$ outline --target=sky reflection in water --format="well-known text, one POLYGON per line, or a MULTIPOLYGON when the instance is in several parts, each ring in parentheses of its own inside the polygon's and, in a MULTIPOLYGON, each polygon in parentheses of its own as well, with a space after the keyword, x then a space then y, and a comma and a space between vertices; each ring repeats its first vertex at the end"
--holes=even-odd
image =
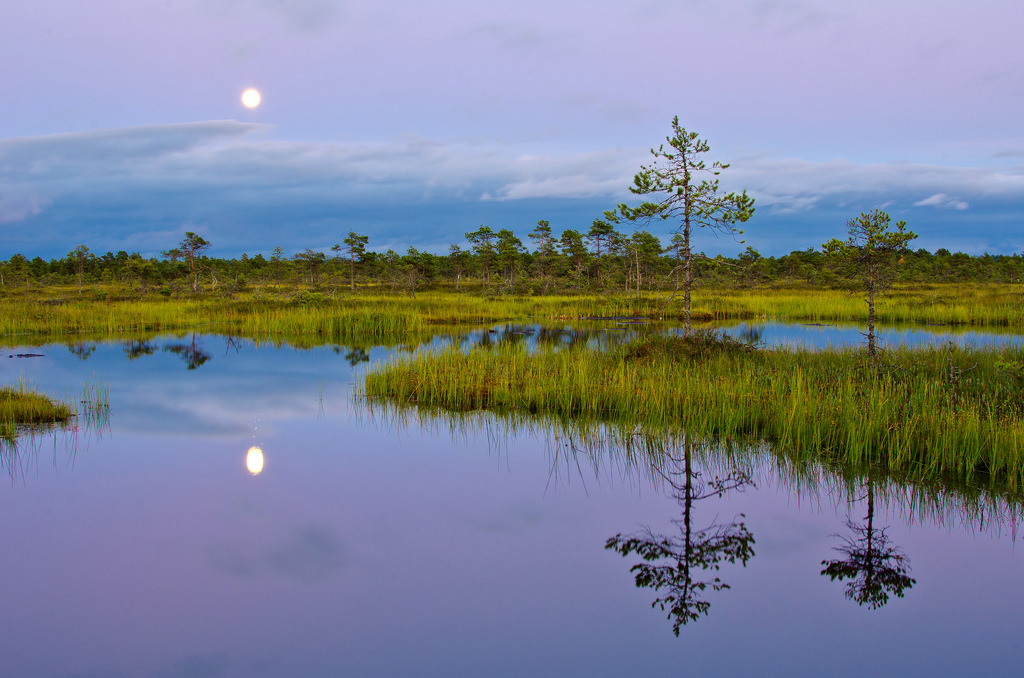
MULTIPOLYGON (((157 350, 130 358, 124 343, 92 344, 87 359, 63 346, 37 347, 43 358, 2 358, 4 383, 23 377, 48 393, 77 397, 84 383, 99 380, 110 387, 110 426, 101 436, 80 434, 70 449, 61 434, 23 443, 0 498, 5 586, 0 631, 5 676, 649 675, 663 670, 716 675, 1010 674, 1016 671, 1016 622, 1023 593, 1013 524, 994 520, 991 511, 923 510, 912 490, 880 482, 873 486, 873 524, 908 557, 915 584, 874 611, 845 597, 844 584, 822 576, 823 561, 837 560, 849 523, 866 524, 868 486, 814 473, 796 479, 765 450, 744 456, 754 485, 693 503, 691 521, 696 530, 740 516, 754 539, 752 558, 711 571, 731 588, 702 592, 710 608, 675 637, 665 611, 650 606, 661 593, 636 586, 630 568, 640 560, 604 548, 614 534, 678 534, 685 507, 659 470, 635 461, 613 443, 601 447, 521 421, 515 431, 487 414, 455 421, 356 405, 352 394, 360 369, 386 358, 389 349, 332 347, 299 350, 198 335, 194 345, 209 355, 198 367, 164 345, 194 346, 191 337, 153 340, 157 350), (261 447, 267 464, 258 476, 246 470, 246 456, 251 447, 261 447)), ((695 458, 703 483, 730 469, 720 454, 706 451, 695 458)))
MULTIPOLYGON (((735 337, 772 346, 814 349, 823 349, 831 347, 855 348, 865 346, 866 325, 842 323, 788 323, 771 321, 734 323, 723 325, 722 329, 735 337)), ((878 342, 882 348, 940 346, 950 343, 966 347, 988 347, 1019 346, 1024 344, 1024 337, 1018 334, 977 331, 971 329, 945 326, 917 326, 900 327, 880 326, 876 329, 878 342)))

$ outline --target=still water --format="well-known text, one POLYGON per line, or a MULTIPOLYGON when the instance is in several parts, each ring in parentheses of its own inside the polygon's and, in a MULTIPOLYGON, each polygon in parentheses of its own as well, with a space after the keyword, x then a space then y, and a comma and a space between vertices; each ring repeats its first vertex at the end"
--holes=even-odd
POLYGON ((363 370, 399 349, 330 347, 302 350, 215 336, 5 349, 0 361, 3 384, 23 378, 47 393, 77 399, 87 382, 109 386, 109 418, 73 433, 57 432, 4 448, 0 507, 0 570, 4 575, 0 637, 4 676, 403 676, 840 675, 1018 675, 1020 658, 1018 622, 1024 591, 1018 529, 1021 506, 973 493, 901 487, 885 479, 841 478, 827 469, 792 467, 765 448, 680 443, 648 455, 644 442, 607 431, 584 435, 525 420, 511 423, 486 414, 449 418, 364 406, 353 392, 363 370), (636 585, 638 554, 620 555, 626 544, 662 550, 661 589, 636 585), (245 466, 250 448, 262 449, 264 465, 257 475, 245 466), (672 614, 673 596, 684 601, 687 624, 672 614), (831 580, 844 567, 853 578, 831 580))
MULTIPOLYGON (((725 324, 720 328, 736 337, 771 347, 818 349, 835 347, 848 348, 864 347, 866 340, 866 326, 852 323, 791 323, 771 321, 767 322, 746 322, 725 324)), ((1008 332, 980 331, 967 326, 956 327, 938 326, 907 325, 903 326, 879 326, 876 330, 877 340, 881 348, 896 348, 901 347, 916 348, 928 346, 939 347, 953 345, 961 347, 992 348, 1024 345, 1024 335, 1008 332)))

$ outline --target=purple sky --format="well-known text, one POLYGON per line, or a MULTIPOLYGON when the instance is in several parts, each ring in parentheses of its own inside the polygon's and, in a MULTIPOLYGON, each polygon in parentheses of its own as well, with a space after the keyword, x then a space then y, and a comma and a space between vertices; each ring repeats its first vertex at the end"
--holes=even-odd
MULTIPOLYGON (((352 229, 369 235, 371 248, 445 250, 483 223, 525 234, 543 217, 556 229, 588 229, 593 217, 627 199, 632 176, 667 134, 672 115, 711 142, 713 158, 733 164, 721 177, 728 189, 746 188, 758 201, 746 243, 775 255, 844 235, 846 218, 880 206, 921 235, 915 246, 1007 254, 1024 250, 1024 56, 1017 33, 1024 20, 1024 4, 1003 1, 742 2, 738 0, 442 2, 335 2, 328 0, 36 0, 5 7, 0 25, 0 260, 14 253, 59 257, 81 242, 98 252, 123 249, 153 255, 176 244, 187 229, 206 236, 220 255, 330 247, 352 229), (263 105, 252 112, 240 106, 239 95, 250 85, 263 91, 263 105)), ((746 246, 699 233, 696 248, 735 254, 746 246)))

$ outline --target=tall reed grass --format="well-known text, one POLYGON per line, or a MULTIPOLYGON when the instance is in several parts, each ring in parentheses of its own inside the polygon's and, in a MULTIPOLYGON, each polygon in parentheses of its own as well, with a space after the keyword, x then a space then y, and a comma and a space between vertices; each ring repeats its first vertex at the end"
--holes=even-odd
MULTIPOLYGON (((908 323, 997 327, 1021 327, 1024 323, 1024 288, 1008 285, 949 284, 924 286, 898 286, 876 298, 877 321, 883 323, 908 323)), ((755 289, 710 291, 698 299, 697 314, 706 319, 723 319, 739 317, 758 317, 817 322, 826 321, 847 321, 866 322, 868 314, 866 298, 862 292, 824 289, 792 290, 788 289, 774 290, 755 289)))
MULTIPOLYGON (((601 293, 576 296, 483 296, 468 293, 428 292, 409 297, 379 293, 327 294, 316 292, 269 293, 261 291, 229 297, 207 296, 103 300, 73 297, 47 297, 43 291, 33 294, 0 296, 0 342, 9 346, 24 341, 25 337, 55 339, 68 335, 114 337, 144 333, 195 330, 260 338, 320 337, 324 341, 384 340, 396 343, 438 325, 490 323, 524 319, 571 320, 616 316, 638 316, 675 321, 682 313, 679 300, 664 293, 645 293, 639 297, 601 293)), ((878 321, 1013 327, 1024 327, 1024 293, 1010 285, 939 285, 892 290, 878 301, 878 321)), ((857 321, 866 319, 867 307, 861 295, 836 290, 702 289, 693 302, 695 319, 770 318, 804 321, 857 321)))
POLYGON ((0 438, 11 439, 21 431, 29 428, 51 426, 69 420, 76 415, 76 410, 66 403, 58 402, 34 390, 23 381, 16 385, 0 387, 0 438))
POLYGON ((357 400, 357 410, 376 426, 400 431, 425 429, 432 437, 446 433, 461 443, 473 436, 485 436, 491 453, 511 454, 520 438, 541 440, 547 448, 550 483, 597 482, 639 483, 663 492, 671 458, 679 458, 688 445, 694 462, 705 478, 725 478, 738 472, 758 485, 784 488, 802 501, 835 507, 863 500, 866 483, 872 483, 875 505, 911 524, 957 526, 978 532, 1015 534, 1024 521, 1024 496, 944 479, 922 478, 912 479, 871 466, 860 466, 801 455, 760 439, 700 437, 682 428, 648 428, 632 424, 560 416, 556 414, 532 415, 523 411, 461 410, 375 399, 357 400))
POLYGON ((652 430, 690 430, 698 434, 768 440, 800 461, 820 461, 860 467, 876 466, 916 480, 939 479, 1024 492, 1024 403, 1019 395, 1024 385, 1024 350, 981 351, 955 348, 892 350, 882 371, 872 371, 859 350, 821 352, 743 349, 724 339, 655 337, 605 352, 589 350, 527 350, 512 345, 465 352, 458 350, 396 358, 367 375, 364 395, 460 411, 485 408, 619 422, 652 430))

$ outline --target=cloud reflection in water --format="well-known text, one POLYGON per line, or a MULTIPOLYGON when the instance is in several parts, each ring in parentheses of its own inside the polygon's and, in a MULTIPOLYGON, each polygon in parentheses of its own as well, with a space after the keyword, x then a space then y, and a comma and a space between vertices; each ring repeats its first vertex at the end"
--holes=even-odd
POLYGON ((345 565, 344 549, 340 540, 332 530, 323 525, 309 524, 295 528, 277 543, 265 548, 247 548, 235 544, 223 542, 212 547, 208 552, 209 562, 217 572, 238 577, 253 577, 280 576, 302 584, 311 584, 326 580, 345 565))

